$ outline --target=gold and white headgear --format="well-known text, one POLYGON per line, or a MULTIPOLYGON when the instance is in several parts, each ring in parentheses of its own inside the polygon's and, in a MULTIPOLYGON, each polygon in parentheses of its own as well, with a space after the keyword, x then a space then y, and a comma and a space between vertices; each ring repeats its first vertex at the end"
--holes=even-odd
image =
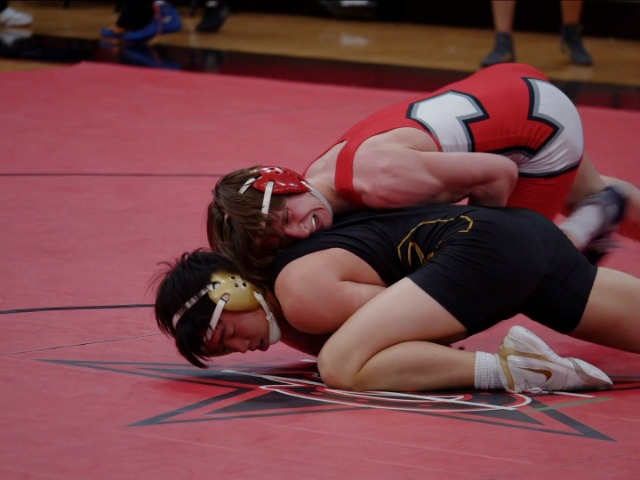
POLYGON ((196 302, 207 294, 212 302, 216 305, 204 338, 205 343, 209 342, 218 323, 223 310, 247 312, 257 310, 260 306, 264 310, 269 326, 269 344, 274 344, 280 340, 281 331, 260 290, 255 286, 238 275, 224 270, 221 270, 211 275, 211 283, 201 290, 187 301, 171 319, 175 330, 181 318, 196 302))

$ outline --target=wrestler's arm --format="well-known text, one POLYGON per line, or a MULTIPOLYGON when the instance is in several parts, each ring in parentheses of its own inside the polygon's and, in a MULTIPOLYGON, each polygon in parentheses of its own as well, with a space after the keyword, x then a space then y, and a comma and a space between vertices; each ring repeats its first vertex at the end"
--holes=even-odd
POLYGON ((490 153, 468 152, 455 152, 447 153, 432 151, 423 151, 403 145, 384 145, 366 152, 367 158, 361 157, 355 166, 354 175, 354 186, 360 193, 365 203, 371 208, 389 208, 427 203, 453 203, 467 197, 472 204, 488 206, 504 206, 516 183, 518 176, 517 165, 505 156, 490 153))
POLYGON ((275 293, 281 306, 284 316, 292 327, 305 333, 320 334, 333 333, 355 312, 370 299, 385 289, 385 285, 373 269, 362 260, 354 255, 341 249, 329 249, 304 256, 292 262, 282 270, 275 282, 275 293))

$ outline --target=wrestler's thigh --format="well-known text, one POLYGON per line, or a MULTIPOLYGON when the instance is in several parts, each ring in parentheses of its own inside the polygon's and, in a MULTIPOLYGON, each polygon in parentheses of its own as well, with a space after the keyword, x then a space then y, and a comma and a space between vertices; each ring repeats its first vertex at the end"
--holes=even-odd
POLYGON ((368 302, 351 317, 331 337, 322 349, 321 357, 332 362, 337 362, 347 370, 356 371, 371 357, 388 347, 405 341, 420 340, 447 344, 466 337, 466 328, 444 308, 411 280, 404 278, 368 302))
POLYGON ((623 272, 611 269, 599 267, 584 313, 578 325, 569 335, 595 343, 629 351, 640 352, 640 318, 637 314, 640 310, 640 279, 623 272))

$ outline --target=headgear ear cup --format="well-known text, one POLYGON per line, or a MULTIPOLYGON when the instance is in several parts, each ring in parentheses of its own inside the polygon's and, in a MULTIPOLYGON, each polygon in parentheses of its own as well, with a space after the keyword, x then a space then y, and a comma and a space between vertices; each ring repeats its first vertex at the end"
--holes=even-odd
MULTIPOLYGON (((233 311, 252 311, 262 307, 265 313, 269 325, 270 345, 279 341, 281 335, 281 331, 274 316, 268 306, 261 291, 252 283, 245 280, 240 276, 226 271, 219 271, 211 275, 211 282, 213 289, 208 292, 210 299, 217 304, 221 301, 223 296, 227 299, 224 308, 233 311)), ((211 329, 215 328, 214 324, 211 329)))
POLYGON ((222 313, 225 308, 232 311, 253 311, 262 307, 269 325, 269 340, 271 345, 280 340, 281 331, 260 290, 251 283, 245 280, 241 276, 222 270, 211 275, 211 283, 188 300, 176 313, 172 320, 173 326, 177 329, 177 324, 184 314, 203 296, 207 295, 216 306, 213 313, 204 339, 205 343, 209 342, 218 323, 222 313))
POLYGON ((322 202, 330 213, 333 209, 325 197, 318 191, 310 186, 301 175, 290 169, 283 167, 271 167, 267 166, 255 170, 256 176, 246 181, 239 191, 241 195, 250 187, 254 188, 264 193, 263 201, 261 210, 264 215, 268 214, 272 195, 299 194, 310 192, 322 202))
POLYGON ((214 288, 207 293, 210 298, 216 305, 220 300, 223 294, 229 294, 229 298, 227 301, 225 308, 232 311, 253 311, 261 306, 253 292, 260 292, 255 286, 238 275, 224 271, 219 271, 211 275, 211 283, 214 288))
POLYGON ((255 180, 250 185, 254 188, 263 192, 266 191, 270 183, 273 184, 273 194, 279 195, 282 194, 295 194, 308 192, 310 188, 301 175, 290 169, 283 167, 263 167, 256 170, 257 176, 255 180))

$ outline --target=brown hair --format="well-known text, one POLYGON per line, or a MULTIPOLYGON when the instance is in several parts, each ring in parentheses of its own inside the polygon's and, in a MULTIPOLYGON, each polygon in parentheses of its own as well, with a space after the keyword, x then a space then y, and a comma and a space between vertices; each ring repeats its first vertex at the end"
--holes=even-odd
POLYGON ((286 195, 274 195, 271 199, 269 214, 265 216, 261 211, 264 193, 254 188, 249 188, 243 193, 239 193, 246 181, 256 176, 256 170, 260 165, 236 170, 220 178, 213 190, 213 199, 208 208, 207 219, 207 235, 210 246, 213 250, 230 259, 236 266, 242 275, 255 282, 266 282, 266 269, 273 259, 279 247, 285 240, 283 236, 277 233, 272 227, 275 215, 284 208, 286 195))

